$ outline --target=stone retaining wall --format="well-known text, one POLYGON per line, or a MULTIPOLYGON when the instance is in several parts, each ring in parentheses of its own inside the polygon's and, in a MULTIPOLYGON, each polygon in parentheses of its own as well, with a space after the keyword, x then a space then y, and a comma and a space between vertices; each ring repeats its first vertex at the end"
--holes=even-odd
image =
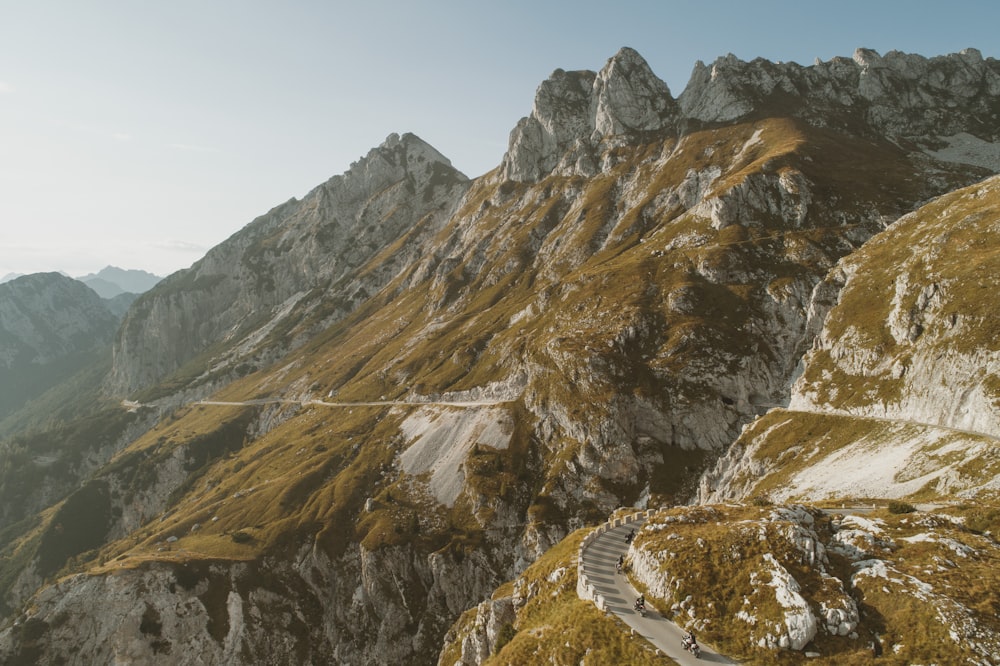
POLYGON ((578 550, 578 575, 577 592, 580 599, 593 601, 598 608, 603 611, 607 610, 606 600, 602 594, 598 593, 594 585, 589 581, 584 569, 583 560, 585 551, 598 537, 611 529, 651 517, 657 510, 649 509, 613 519, 599 526, 584 537, 578 550))

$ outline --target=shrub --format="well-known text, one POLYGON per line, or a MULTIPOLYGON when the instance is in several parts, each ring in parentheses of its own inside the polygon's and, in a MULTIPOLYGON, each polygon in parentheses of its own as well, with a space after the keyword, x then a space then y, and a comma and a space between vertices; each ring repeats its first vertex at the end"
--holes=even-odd
POLYGON ((916 511, 916 509, 913 505, 902 501, 894 500, 889 502, 888 507, 889 512, 893 514, 898 514, 911 513, 916 511))
POLYGON ((494 650, 494 654, 498 654, 507 643, 512 640, 516 633, 516 630, 512 623, 506 623, 498 631, 494 650))

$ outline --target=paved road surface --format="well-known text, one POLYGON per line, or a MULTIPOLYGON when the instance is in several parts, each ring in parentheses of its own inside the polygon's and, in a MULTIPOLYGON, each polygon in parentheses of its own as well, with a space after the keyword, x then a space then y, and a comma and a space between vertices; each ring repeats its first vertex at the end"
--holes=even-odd
POLYGON ((616 614, 639 635, 644 637, 676 662, 685 666, 704 663, 737 664, 703 645, 700 660, 682 649, 681 642, 684 631, 661 615, 647 602, 647 616, 643 617, 633 610, 633 604, 638 594, 627 581, 625 576, 616 572, 616 563, 619 556, 627 551, 625 537, 632 528, 638 529, 642 522, 634 522, 608 530, 594 541, 583 551, 583 566, 589 580, 606 600, 608 610, 616 614))
MULTIPOLYGON (((410 407, 433 406, 471 407, 484 406, 493 406, 513 402, 509 400, 450 401, 381 401, 359 402, 332 402, 313 399, 306 400, 275 398, 263 398, 245 401, 230 401, 198 400, 193 403, 199 405, 234 406, 256 406, 270 404, 293 404, 303 406, 310 406, 315 405, 329 407, 366 407, 401 406, 410 407)), ((140 404, 123 401, 125 407, 140 406, 140 404)))

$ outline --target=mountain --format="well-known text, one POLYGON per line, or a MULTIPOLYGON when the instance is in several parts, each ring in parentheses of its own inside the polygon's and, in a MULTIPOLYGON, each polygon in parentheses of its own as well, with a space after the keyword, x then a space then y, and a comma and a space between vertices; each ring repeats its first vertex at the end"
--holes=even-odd
POLYGON ((97 273, 88 274, 77 278, 89 286, 103 298, 110 299, 123 293, 129 293, 140 294, 147 291, 163 278, 141 270, 126 270, 112 266, 108 266, 97 273))
POLYGON ((452 167, 448 160, 413 134, 393 135, 345 173, 315 188, 302 201, 290 200, 250 223, 187 270, 177 272, 138 299, 126 317, 115 343, 114 391, 124 394, 154 384, 223 340, 239 343, 226 354, 233 360, 215 360, 229 365, 253 363, 252 352, 264 343, 267 357, 286 344, 296 345, 296 339, 278 336, 291 318, 308 312, 321 327, 353 310, 356 305, 382 288, 400 267, 417 259, 418 241, 438 231, 468 186, 468 179, 452 167), (363 270, 376 259, 380 259, 375 270, 363 270))
POLYGON ((107 350, 118 324, 118 318, 108 309, 97 295, 81 283, 58 273, 40 273, 20 277, 0 285, 0 368, 3 374, 0 384, 0 418, 68 378, 86 365, 94 361, 101 352, 107 350))
POLYGON ((17 273, 8 273, 0 278, 0 283, 5 283, 22 276, 25 274, 17 273))
MULTIPOLYGON (((912 423, 970 429, 957 437, 997 437, 989 406, 996 396, 990 291, 996 245, 992 201, 1000 132, 1000 63, 971 50, 937 58, 867 51, 810 66, 721 58, 710 67, 699 63, 677 99, 634 50, 622 48, 599 72, 557 70, 538 87, 531 112, 512 129, 507 153, 496 170, 470 181, 418 136, 394 134, 339 176, 255 219, 188 269, 169 276, 133 302, 113 340, 110 369, 93 389, 125 402, 80 426, 64 424, 78 482, 44 509, 4 523, 0 583, 9 621, 0 633, 0 659, 30 663, 171 662, 194 650, 204 663, 404 663, 429 664, 456 655, 457 618, 485 600, 503 598, 520 575, 529 596, 541 562, 559 600, 578 528, 604 521, 618 506, 659 507, 732 498, 753 502, 847 500, 862 488, 841 472, 826 485, 789 478, 801 469, 866 458, 861 440, 902 453, 912 423)), ((957 482, 877 489, 879 498, 943 503, 965 497, 989 504, 996 477, 990 447, 947 435, 912 458, 957 482)), ((721 510, 678 554, 727 538, 766 514, 721 510)), ((748 660, 773 661, 783 642, 775 629, 768 637, 721 631, 721 646, 748 660)), ((996 631, 984 617, 996 598, 978 590, 972 598, 976 631, 996 631)), ((665 597, 671 574, 648 566, 642 583, 665 597)), ((856 644, 823 639, 829 659, 856 658, 856 644)), ((809 585, 856 562, 820 562, 809 585)), ((744 578, 713 592, 722 608, 744 578)), ((885 629, 858 615, 865 637, 885 629)), ((11 486, 18 468, 11 462, 0 481, 11 486)), ((18 440, 21 460, 37 440, 18 440)), ((823 527, 814 541, 827 545, 834 536, 823 527)), ((457 650, 479 664, 484 652, 457 650)), ((912 659, 944 659, 917 649, 912 659)), ((511 628, 533 626, 525 614, 511 628)))
POLYGON ((813 348, 806 354, 787 409, 774 410, 745 430, 716 468, 702 479, 700 498, 706 502, 762 496, 783 500, 799 497, 901 497, 954 495, 972 497, 982 490, 996 489, 1000 470, 992 454, 1000 434, 1000 340, 994 295, 1000 287, 1000 250, 994 242, 1000 229, 1000 177, 994 177, 943 196, 904 217, 841 262, 818 287, 830 307, 813 348), (809 433, 823 433, 820 441, 809 433))
POLYGON ((113 312, 119 319, 123 319, 128 310, 140 294, 129 292, 122 292, 115 296, 109 298, 105 298, 105 302, 109 310, 113 312))

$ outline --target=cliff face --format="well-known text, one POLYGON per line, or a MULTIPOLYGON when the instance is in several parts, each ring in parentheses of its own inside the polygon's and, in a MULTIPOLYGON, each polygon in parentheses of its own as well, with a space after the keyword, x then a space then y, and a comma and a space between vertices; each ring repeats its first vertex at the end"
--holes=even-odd
MULTIPOLYGON (((790 401, 801 357, 813 348, 794 400, 825 401, 820 356, 849 356, 846 333, 833 334, 826 316, 854 275, 862 283, 866 273, 845 260, 922 203, 991 174, 983 159, 959 158, 937 137, 912 138, 919 125, 888 126, 875 109, 897 102, 863 86, 871 54, 810 67, 722 59, 706 76, 701 65, 677 101, 635 52, 624 48, 599 72, 557 72, 539 88, 531 114, 517 125, 500 168, 470 183, 416 136, 392 137, 344 174, 257 219, 187 271, 170 277, 135 302, 117 336, 110 387, 174 408, 3 556, 23 584, 5 589, 10 604, 25 608, 17 626, 0 633, 0 656, 33 654, 43 662, 84 663, 72 642, 77 614, 106 604, 114 611, 85 620, 98 659, 170 660, 163 650, 194 644, 208 663, 248 663, 261 651, 302 661, 432 663, 448 624, 578 526, 602 519, 618 505, 677 504, 694 496, 701 472, 766 421, 756 416, 790 401), (57 518, 81 507, 99 508, 98 540, 70 534, 57 518), (81 573, 27 600, 34 582, 69 571, 81 573), (116 576, 156 591, 147 601, 115 583, 116 576), (189 625, 162 619, 182 607, 189 625)), ((964 104, 947 131, 978 133, 982 157, 999 128, 977 111, 998 103, 992 84, 996 63, 968 53, 925 62, 924 75, 889 64, 877 76, 907 90, 939 90, 926 104, 964 104), (968 86, 940 86, 939 77, 965 62, 968 86)), ((932 291, 913 267, 900 288, 891 330, 939 338, 952 312, 936 302, 953 284, 942 277, 932 291)), ((899 401, 940 401, 940 392, 899 401)), ((972 331, 957 317, 949 330, 972 331)))
POLYGON ((51 663, 63 659, 68 663, 169 664, 184 663, 194 653, 202 664, 261 663, 264 654, 268 663, 349 663, 359 658, 358 643, 371 643, 369 662, 409 661, 413 654, 435 653, 447 621, 465 608, 451 603, 450 596, 464 604, 467 593, 485 596, 493 586, 483 584, 483 563, 470 558, 464 565, 441 561, 415 562, 408 551, 369 552, 356 549, 332 560, 323 553, 306 548, 288 558, 270 558, 255 562, 187 562, 181 567, 167 560, 124 570, 110 564, 105 570, 64 579, 48 587, 32 601, 46 612, 18 622, 7 633, 17 648, 0 653, 7 663, 51 663), (418 614, 399 607, 397 584, 417 581, 431 589, 418 614), (101 613, 93 612, 96 599, 101 613))
POLYGON ((998 99, 1000 95, 1000 64, 974 49, 932 58, 892 51, 883 56, 869 49, 858 49, 852 58, 836 58, 807 67, 794 63, 775 63, 761 59, 745 62, 730 54, 707 66, 699 60, 684 91, 676 100, 636 52, 625 47, 598 73, 557 71, 538 88, 532 113, 511 132, 510 148, 500 168, 505 178, 532 183, 550 173, 592 176, 604 169, 601 161, 608 147, 627 144, 648 133, 685 133, 696 127, 778 115, 802 118, 810 124, 903 142, 934 153, 939 159, 976 164, 996 171, 1000 166, 997 127, 998 99))
POLYGON ((1000 554, 996 542, 965 525, 975 520, 969 507, 945 509, 935 513, 880 513, 849 515, 800 506, 741 506, 726 504, 669 509, 654 515, 643 525, 627 554, 627 561, 651 603, 706 642, 740 655, 744 663, 766 664, 793 650, 836 663, 871 660, 873 653, 913 664, 933 655, 942 662, 990 662, 1000 645, 1000 624, 983 599, 977 580, 993 581, 992 564, 1000 554))
POLYGON ((678 100, 682 115, 705 123, 730 122, 752 114, 773 112, 777 108, 820 125, 853 123, 856 130, 865 127, 873 135, 914 141, 917 145, 930 146, 966 132, 994 145, 998 137, 995 117, 1000 86, 1000 69, 996 60, 983 58, 977 49, 932 58, 892 51, 883 56, 872 50, 859 47, 851 58, 836 58, 807 67, 792 63, 773 63, 760 58, 748 63, 729 55, 718 59, 709 67, 700 62, 695 65, 690 82, 678 100))
POLYGON ((837 303, 813 349, 805 359, 806 371, 797 384, 790 409, 814 410, 821 407, 847 413, 913 421, 1000 435, 1000 413, 996 408, 1000 393, 996 381, 1000 368, 1000 343, 991 295, 1000 287, 998 255, 992 241, 1000 230, 1000 178, 994 178, 945 196, 900 220, 860 251, 845 259, 828 280, 841 284, 837 303), (823 377, 828 374, 848 377, 855 390, 831 392, 823 377))
POLYGON ((632 49, 624 48, 613 57, 600 72, 556 70, 537 90, 531 115, 521 120, 511 134, 509 149, 501 165, 502 177, 515 181, 533 182, 554 171, 564 175, 574 174, 592 176, 600 172, 599 151, 607 146, 632 144, 638 136, 667 130, 677 115, 677 105, 665 83, 655 76, 641 56, 632 49))

